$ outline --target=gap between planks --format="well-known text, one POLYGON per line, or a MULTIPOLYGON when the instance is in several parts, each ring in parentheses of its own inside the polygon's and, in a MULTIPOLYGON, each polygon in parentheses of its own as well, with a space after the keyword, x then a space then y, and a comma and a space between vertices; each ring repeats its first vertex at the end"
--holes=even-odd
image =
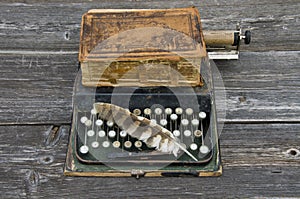
POLYGON ((21 50, 0 50, 0 55, 3 54, 9 54, 26 55, 67 55, 78 54, 78 51, 37 51, 21 50))

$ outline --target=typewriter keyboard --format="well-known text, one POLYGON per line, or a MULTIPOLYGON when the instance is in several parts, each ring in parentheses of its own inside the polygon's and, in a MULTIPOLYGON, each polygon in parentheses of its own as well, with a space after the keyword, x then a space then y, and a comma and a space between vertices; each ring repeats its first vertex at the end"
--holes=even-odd
MULTIPOLYGON (((154 148, 150 148, 143 142, 131 136, 125 131, 121 129, 112 121, 107 121, 100 118, 93 108, 92 110, 85 112, 78 112, 76 120, 77 124, 77 153, 83 160, 98 161, 107 161, 116 159, 129 158, 143 159, 148 156, 160 156, 164 155, 173 156, 173 154, 157 153, 154 148)), ((209 113, 201 111, 196 111, 191 108, 184 108, 176 107, 172 108, 168 107, 157 106, 155 107, 147 107, 143 109, 134 108, 130 110, 133 114, 147 118, 152 122, 157 124, 169 130, 183 146, 183 147, 200 160, 209 157, 211 144, 204 136, 209 136, 208 130, 209 122, 209 113)), ((180 159, 191 161, 192 159, 186 154, 182 154, 180 159)))

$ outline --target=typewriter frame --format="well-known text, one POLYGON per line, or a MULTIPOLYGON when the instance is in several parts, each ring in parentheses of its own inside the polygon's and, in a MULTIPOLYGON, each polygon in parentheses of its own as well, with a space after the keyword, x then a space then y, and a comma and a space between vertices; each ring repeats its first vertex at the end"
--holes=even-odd
MULTIPOLYGON (((112 169, 104 164, 100 164, 86 163, 79 158, 76 151, 76 134, 75 125, 72 125, 69 142, 65 168, 64 173, 69 176, 91 176, 114 177, 128 177, 130 176, 138 178, 143 176, 146 177, 160 177, 183 176, 220 176, 222 173, 222 168, 220 156, 220 151, 218 139, 215 111, 212 111, 211 119, 215 120, 210 124, 214 128, 211 128, 215 146, 213 148, 212 158, 210 159, 208 163, 204 165, 201 163, 196 162, 191 164, 187 164, 183 167, 184 166, 172 165, 168 165, 167 167, 157 170, 149 170, 135 169, 125 169, 121 171, 112 169)), ((212 110, 215 110, 215 106, 212 106, 212 110)), ((75 120, 75 114, 72 119, 75 120)))
MULTIPOLYGON (((211 96, 210 124, 211 138, 214 145, 213 147, 213 151, 211 154, 211 159, 207 163, 203 164, 203 162, 197 162, 185 164, 184 163, 178 164, 171 164, 163 168, 159 169, 151 169, 151 167, 148 169, 139 169, 139 167, 129 167, 129 169, 126 167, 120 170, 116 170, 109 167, 104 164, 95 164, 92 162, 88 162, 84 161, 78 156, 77 151, 77 136, 76 129, 74 124, 76 119, 75 106, 73 110, 72 126, 71 129, 65 167, 64 174, 70 176, 108 176, 112 177, 131 176, 138 178, 142 176, 150 176, 148 177, 162 176, 166 177, 173 176, 220 176, 222 173, 222 169, 220 155, 220 150, 219 146, 218 137, 216 109, 214 101, 214 95, 211 96)), ((194 8, 187 8, 182 10, 186 11, 186 10, 190 11, 199 16, 197 20, 201 20, 198 11, 194 8)), ((82 53, 80 53, 79 60, 84 64, 84 57, 82 53)), ((202 35, 201 27, 200 28, 200 34, 202 35)), ((82 52, 82 42, 80 48, 82 52)), ((77 81, 81 82, 80 77, 77 81)), ((113 12, 113 10, 109 10, 108 12, 113 12)), ((145 10, 140 10, 141 13, 145 10)), ((91 11, 94 13, 98 11, 91 11)), ((138 12, 135 9, 134 12, 138 12)), ((202 36, 202 42, 204 43, 202 36)), ((169 10, 164 10, 167 12, 169 10)), ((163 10, 159 10, 160 12, 163 10)))

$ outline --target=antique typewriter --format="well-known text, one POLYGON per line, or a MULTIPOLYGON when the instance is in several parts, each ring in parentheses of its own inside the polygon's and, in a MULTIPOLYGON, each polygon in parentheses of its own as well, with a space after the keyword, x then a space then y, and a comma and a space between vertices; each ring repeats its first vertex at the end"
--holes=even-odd
POLYGON ((219 176, 222 172, 218 139, 218 127, 213 73, 208 57, 215 59, 237 59, 240 42, 243 38, 246 44, 250 43, 250 32, 246 31, 244 36, 239 29, 235 31, 212 31, 202 32, 199 12, 194 8, 180 8, 182 9, 138 10, 91 10, 83 16, 82 20, 79 56, 80 68, 74 85, 73 108, 73 117, 65 169, 65 174, 75 176, 132 176, 136 177, 147 176, 219 176))

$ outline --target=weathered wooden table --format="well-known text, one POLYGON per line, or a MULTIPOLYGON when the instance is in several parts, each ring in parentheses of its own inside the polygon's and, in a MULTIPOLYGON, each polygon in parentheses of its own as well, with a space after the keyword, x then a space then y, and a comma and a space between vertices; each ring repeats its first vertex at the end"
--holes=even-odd
POLYGON ((78 0, 53 0, 51 4, 44 0, 2 0, 0 4, 0 83, 1 87, 0 106, 0 186, 1 198, 50 198, 153 197, 176 197, 181 198, 251 196, 300 196, 300 67, 299 63, 300 47, 300 4, 299 0, 282 1, 278 0, 269 1, 265 0, 243 1, 232 0, 198 1, 118 1, 91 1, 83 4, 78 0), (102 178, 64 177, 63 171, 72 111, 72 88, 77 70, 77 58, 81 17, 87 10, 94 8, 162 8, 185 7, 194 5, 200 10, 204 29, 234 29, 237 22, 241 22, 243 27, 251 29, 253 38, 251 45, 245 46, 238 61, 215 61, 223 76, 227 92, 228 111, 225 126, 220 138, 224 171, 222 177, 208 178, 145 178, 138 180, 131 178, 102 178))

